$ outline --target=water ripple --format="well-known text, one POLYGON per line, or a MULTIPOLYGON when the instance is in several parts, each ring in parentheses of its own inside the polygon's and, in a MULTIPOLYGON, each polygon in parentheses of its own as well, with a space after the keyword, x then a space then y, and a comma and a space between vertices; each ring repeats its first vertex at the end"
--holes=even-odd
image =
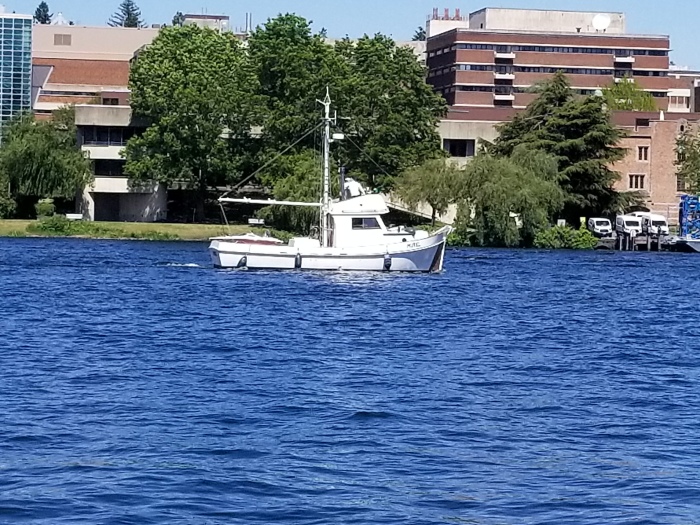
POLYGON ((211 269, 204 244, 70 240, 0 239, 0 407, 0 523, 63 524, 216 524, 220 523, 351 524, 689 524, 700 518, 700 415, 700 355, 695 351, 697 302, 694 292, 700 284, 697 257, 665 254, 573 253, 475 250, 449 251, 444 275, 430 276, 340 273, 225 272, 211 269))

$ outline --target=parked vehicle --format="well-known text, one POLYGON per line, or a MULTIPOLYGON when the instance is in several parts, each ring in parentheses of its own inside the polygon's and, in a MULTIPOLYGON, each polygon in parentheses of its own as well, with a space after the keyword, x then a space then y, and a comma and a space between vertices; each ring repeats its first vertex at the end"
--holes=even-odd
POLYGON ((642 225, 642 232, 646 234, 655 235, 668 236, 670 233, 668 222, 666 218, 662 215, 649 212, 635 212, 630 214, 641 219, 642 225))
POLYGON ((610 220, 605 218, 592 218, 588 220, 587 226, 588 230, 592 232, 595 236, 600 238, 611 237, 613 233, 613 229, 612 224, 610 220))
POLYGON ((642 228, 641 219, 638 217, 630 215, 622 215, 616 217, 615 230, 618 235, 627 235, 631 237, 635 237, 641 234, 642 228))

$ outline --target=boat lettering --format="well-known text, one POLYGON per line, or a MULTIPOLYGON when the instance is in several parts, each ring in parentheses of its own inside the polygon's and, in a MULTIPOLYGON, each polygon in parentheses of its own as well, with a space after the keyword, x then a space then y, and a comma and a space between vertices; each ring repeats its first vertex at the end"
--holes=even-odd
POLYGON ((410 243, 406 246, 409 248, 415 248, 420 247, 420 243, 418 242, 412 242, 414 243, 410 243))

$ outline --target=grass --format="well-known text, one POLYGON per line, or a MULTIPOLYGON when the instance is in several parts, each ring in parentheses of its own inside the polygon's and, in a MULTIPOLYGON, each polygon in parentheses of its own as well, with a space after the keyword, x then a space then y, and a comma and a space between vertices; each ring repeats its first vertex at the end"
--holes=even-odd
POLYGON ((213 237, 230 234, 241 234, 253 231, 260 233, 265 230, 251 228, 245 225, 231 225, 230 229, 221 225, 188 224, 150 223, 87 222, 69 222, 64 219, 52 219, 38 221, 24 220, 0 220, 0 237, 27 237, 31 236, 48 237, 74 237, 163 240, 179 240, 202 241, 213 237))

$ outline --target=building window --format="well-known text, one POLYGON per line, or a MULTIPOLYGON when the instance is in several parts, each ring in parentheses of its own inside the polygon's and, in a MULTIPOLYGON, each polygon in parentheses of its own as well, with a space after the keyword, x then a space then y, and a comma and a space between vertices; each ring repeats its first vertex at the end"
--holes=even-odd
POLYGON ((103 105, 111 105, 115 106, 119 105, 119 99, 117 98, 103 98, 103 105))
POLYGON ((355 230, 380 229, 379 221, 375 218, 352 218, 352 229, 355 230))
POLYGON ((649 127, 650 125, 650 119, 646 118, 638 118, 636 119, 635 120, 635 132, 638 128, 643 127, 649 127))
POLYGON ((57 46, 71 46, 72 44, 72 36, 69 34, 55 34, 54 37, 54 45, 57 46))
POLYGON ((125 162, 124 160, 107 160, 99 159, 94 161, 94 176, 113 177, 121 177, 125 175, 123 170, 125 162))
POLYGON ((685 192, 686 190, 686 183, 684 179, 679 176, 677 176, 677 192, 685 192))
POLYGON ((629 189, 642 190, 645 188, 645 174, 629 174, 629 189))
POLYGON ((689 108, 690 97, 681 96, 669 96, 669 109, 684 110, 689 108))
POLYGON ((448 152, 451 157, 464 158, 475 157, 476 141, 473 139, 443 139, 443 147, 446 152, 448 152))
POLYGON ((639 146, 638 149, 638 160, 641 161, 648 161, 649 159, 649 146, 639 146))

